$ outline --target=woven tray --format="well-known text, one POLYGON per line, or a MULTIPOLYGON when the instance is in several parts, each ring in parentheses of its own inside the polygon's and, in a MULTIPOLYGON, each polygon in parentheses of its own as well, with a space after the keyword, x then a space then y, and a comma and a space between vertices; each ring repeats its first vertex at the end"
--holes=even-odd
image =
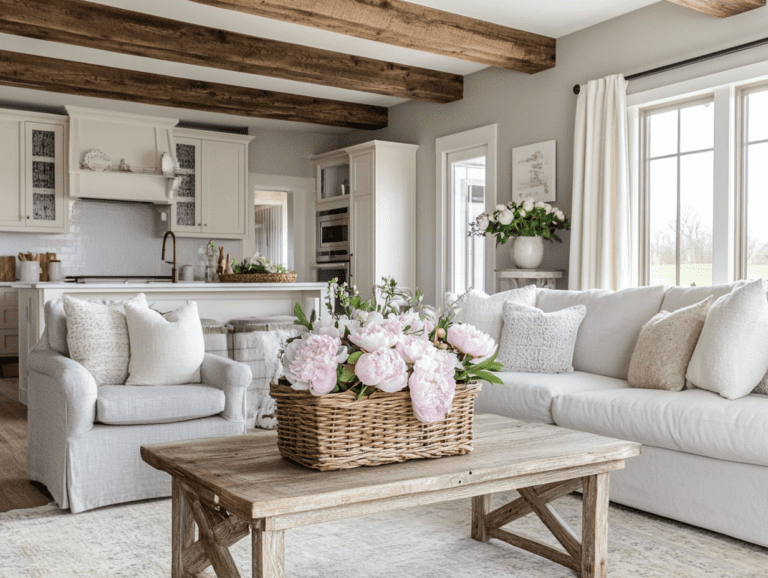
POLYGON ((418 421, 414 414, 409 392, 386 393, 378 390, 369 397, 356 401, 352 391, 315 397, 306 391, 297 391, 284 384, 270 384, 270 394, 276 401, 278 428, 278 448, 282 456, 304 466, 321 471, 348 469, 365 465, 372 466, 415 459, 465 454, 472 450, 472 434, 474 401, 481 388, 480 383, 458 385, 450 414, 443 421, 427 424, 418 421))
POLYGON ((226 283, 290 283, 296 281, 297 275, 294 271, 289 273, 247 273, 221 274, 218 276, 219 282, 226 283))

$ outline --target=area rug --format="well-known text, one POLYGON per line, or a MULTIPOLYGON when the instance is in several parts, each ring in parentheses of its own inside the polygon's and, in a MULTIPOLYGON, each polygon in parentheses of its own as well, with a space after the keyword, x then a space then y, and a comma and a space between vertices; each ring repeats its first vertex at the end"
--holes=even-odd
MULTIPOLYGON (((465 500, 395 511, 286 531, 286 576, 292 578, 387 578, 396 577, 437 578, 574 578, 574 572, 496 540, 480 543, 470 539, 470 501, 465 500)), ((171 502, 166 499, 109 507, 74 515, 52 505, 0 514, 0 575, 4 578, 170 578, 170 544, 171 502)), ((622 507, 611 506, 609 517, 609 578, 755 578, 768 576, 768 549, 622 507)), ((529 516, 510 524, 509 528, 554 545, 543 525, 535 517, 529 516)), ((580 498, 572 494, 553 503, 570 525, 578 532, 581 507, 580 498)), ((250 576, 250 540, 243 539, 231 549, 242 576, 250 576)))

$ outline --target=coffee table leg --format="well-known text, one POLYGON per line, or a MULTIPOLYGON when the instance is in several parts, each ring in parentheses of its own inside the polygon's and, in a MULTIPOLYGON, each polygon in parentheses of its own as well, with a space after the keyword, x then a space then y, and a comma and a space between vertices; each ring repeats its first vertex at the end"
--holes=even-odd
POLYGON ((265 531, 256 526, 252 526, 252 578, 284 578, 285 574, 284 567, 285 552, 284 551, 284 531, 265 531))
POLYGON ((185 572, 183 564, 183 552, 194 542, 194 523, 192 513, 184 497, 181 480, 174 477, 172 481, 172 578, 185 578, 185 572))
POLYGON ((472 497, 472 516, 471 537, 475 540, 485 542, 490 539, 486 525, 485 516, 491 511, 492 503, 492 494, 486 494, 472 497))
POLYGON ((605 578, 607 570, 608 516, 609 496, 609 472, 583 477, 583 505, 581 578, 605 578))

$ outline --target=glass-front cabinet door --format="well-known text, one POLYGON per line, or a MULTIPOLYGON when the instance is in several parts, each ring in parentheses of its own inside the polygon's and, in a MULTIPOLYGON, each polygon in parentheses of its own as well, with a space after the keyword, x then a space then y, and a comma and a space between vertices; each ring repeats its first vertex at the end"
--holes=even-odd
POLYGON ((172 229, 176 231, 197 232, 202 232, 201 199, 201 140, 192 138, 176 137, 176 152, 179 168, 179 172, 182 178, 176 197, 175 225, 172 229))
POLYGON ((32 122, 25 122, 25 179, 26 183, 25 210, 25 219, 27 227, 63 229, 65 223, 64 214, 64 129, 63 125, 32 122))

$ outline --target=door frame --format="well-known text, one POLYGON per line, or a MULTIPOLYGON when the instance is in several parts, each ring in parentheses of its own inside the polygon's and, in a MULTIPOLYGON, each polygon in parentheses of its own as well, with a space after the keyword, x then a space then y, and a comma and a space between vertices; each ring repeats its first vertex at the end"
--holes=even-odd
MULTIPOLYGON (((449 283, 447 276, 447 262, 450 252, 447 242, 450 231, 449 217, 451 213, 448 204, 451 197, 448 158, 449 153, 485 145, 487 146, 486 170, 486 210, 492 210, 497 201, 497 123, 454 134, 435 139, 436 157, 436 235, 435 304, 438 309, 442 306, 449 283)), ((485 266, 486 288, 494 287, 494 274, 496 258, 494 237, 486 235, 486 251, 485 266)))

